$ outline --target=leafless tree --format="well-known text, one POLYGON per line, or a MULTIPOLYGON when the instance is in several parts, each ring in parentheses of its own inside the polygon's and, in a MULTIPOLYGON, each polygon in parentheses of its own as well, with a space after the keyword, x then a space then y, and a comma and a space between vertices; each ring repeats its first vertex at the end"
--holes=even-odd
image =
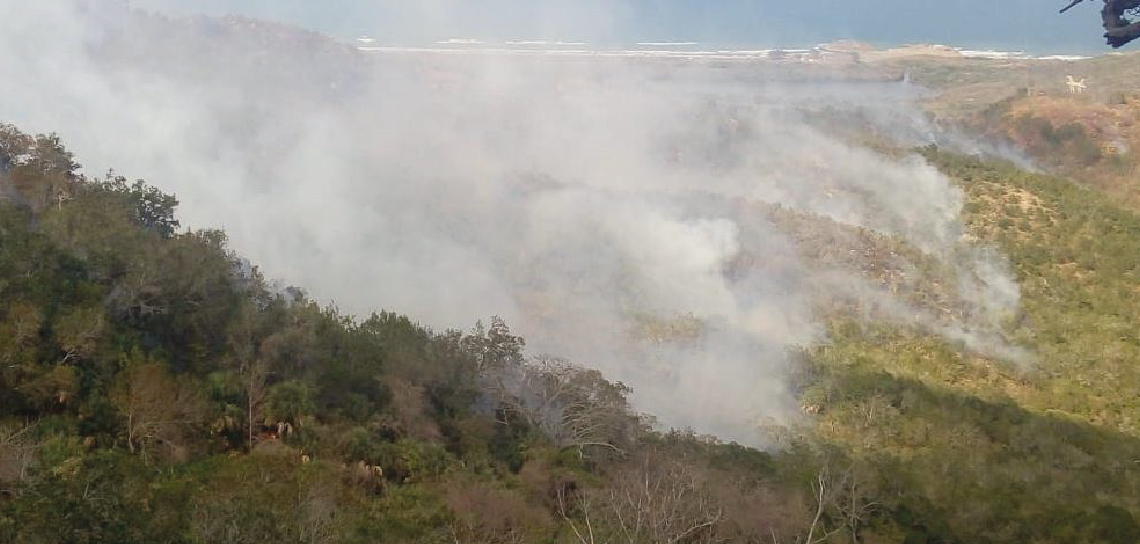
POLYGON ((266 401, 269 372, 268 365, 261 356, 260 349, 261 342, 256 330, 255 315, 256 310, 246 306, 229 336, 229 343, 234 355, 233 363, 241 380, 245 395, 246 427, 248 448, 252 451, 256 434, 256 428, 266 401))
POLYGON ((298 541, 308 544, 329 544, 338 541, 342 536, 343 523, 338 515, 337 493, 338 489, 334 482, 323 478, 299 487, 297 497, 293 503, 293 519, 296 523, 298 541))
POLYGON ((29 303, 23 302, 18 302, 10 306, 8 313, 7 331, 17 344, 23 344, 34 340, 42 325, 43 315, 37 307, 29 303))
POLYGON ((622 384, 607 381, 600 372, 580 367, 562 359, 547 357, 540 357, 531 361, 523 360, 513 365, 488 368, 483 371, 485 387, 501 410, 517 415, 541 432, 560 448, 577 448, 579 456, 585 456, 589 449, 604 449, 621 455, 636 433, 638 421, 628 405, 629 388, 622 384))
POLYGON ((563 520, 570 526, 579 544, 597 544, 593 523, 593 502, 590 496, 575 493, 571 494, 570 490, 561 488, 556 490, 558 505, 558 511, 563 520))
POLYGON ((392 399, 390 403, 391 416, 394 420, 390 426, 402 435, 425 441, 437 441, 441 439, 442 435, 438 425, 429 415, 430 411, 430 401, 426 388, 396 376, 386 376, 380 379, 390 392, 392 399))
POLYGON ((12 492, 11 486, 27 480, 29 471, 35 463, 36 454, 39 444, 31 438, 32 432, 36 426, 36 422, 27 424, 11 426, 0 426, 0 494, 12 492))
POLYGON ((694 469, 678 461, 645 456, 615 476, 606 489, 585 492, 571 497, 559 496, 560 513, 570 526, 580 544, 616 543, 635 544, 713 544, 727 541, 723 525, 726 520, 725 511, 710 492, 709 483, 701 478, 694 469))
POLYGON ((846 478, 845 484, 840 499, 836 501, 836 506, 841 516, 846 522, 846 529, 853 544, 857 544, 859 540, 859 535, 863 527, 871 516, 883 506, 878 502, 867 498, 867 491, 870 486, 860 478, 854 467, 849 472, 850 476, 846 478))
POLYGON ((543 357, 528 364, 525 375, 526 383, 519 394, 519 408, 526 413, 531 423, 541 429, 561 447, 575 447, 581 456, 586 448, 606 448, 622 454, 636 427, 636 419, 632 414, 627 399, 630 389, 622 384, 607 381, 599 371, 579 367, 561 359, 543 357))
POLYGON ((182 444, 190 433, 204 422, 206 412, 204 404, 197 391, 188 384, 181 383, 169 376, 161 363, 143 362, 132 366, 125 370, 122 380, 112 400, 127 419, 126 438, 129 449, 133 452, 137 451, 145 458, 159 443, 174 446, 182 444))
POLYGON ((245 387, 247 416, 247 438, 250 451, 254 446, 257 423, 261 418, 267 394, 267 388, 268 372, 263 361, 255 359, 245 364, 243 370, 243 386, 245 387))
POLYGON ((812 484, 814 507, 814 516, 802 544, 815 544, 825 541, 842 528, 832 528, 828 530, 824 527, 823 516, 827 510, 836 500, 839 495, 840 484, 836 480, 831 470, 826 465, 819 470, 812 484))
POLYGON ((65 354, 63 362, 68 363, 88 358, 93 354, 98 340, 102 334, 105 323, 103 310, 99 308, 82 308, 71 312, 61 318, 55 325, 56 334, 59 339, 60 346, 65 354))
POLYGON ((800 544, 817 544, 828 541, 832 536, 845 531, 853 543, 857 543, 863 526, 868 520, 882 505, 878 502, 868 498, 873 490, 873 485, 861 477, 857 466, 853 464, 842 470, 835 470, 826 463, 816 474, 812 483, 812 501, 813 517, 804 537, 796 542, 800 544))
POLYGON ((520 496, 479 482, 467 481, 452 481, 446 485, 444 497, 445 502, 456 515, 451 524, 452 540, 466 544, 523 544, 533 541, 531 535, 544 532, 553 522, 548 511, 527 502, 520 496))

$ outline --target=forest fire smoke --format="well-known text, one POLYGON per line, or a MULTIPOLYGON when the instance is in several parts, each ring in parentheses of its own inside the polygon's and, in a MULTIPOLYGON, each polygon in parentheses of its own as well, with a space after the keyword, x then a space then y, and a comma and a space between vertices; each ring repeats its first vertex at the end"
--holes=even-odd
POLYGON ((987 354, 1020 359, 1020 351, 1000 340, 999 322, 1018 307, 1018 289, 1000 255, 965 243, 959 214, 964 198, 950 180, 916 156, 893 158, 845 142, 800 119, 798 108, 814 94, 850 107, 911 108, 907 83, 825 83, 762 79, 739 67, 620 60, 611 61, 374 55, 333 44, 292 46, 290 30, 270 25, 234 32, 228 19, 171 20, 139 13, 87 14, 54 2, 36 3, 0 23, 0 64, 10 76, 0 81, 0 118, 30 130, 59 131, 94 175, 110 165, 178 195, 186 225, 226 228, 234 248, 263 266, 269 275, 310 288, 315 296, 356 314, 382 307, 404 312, 434 327, 467 327, 482 316, 501 315, 539 352, 565 356, 633 386, 637 406, 664 422, 755 445, 758 420, 795 421, 799 409, 789 385, 790 348, 827 340, 817 308, 820 299, 855 299, 987 354), (949 323, 851 270, 808 263, 798 239, 749 205, 770 206, 899 240, 951 270, 954 293, 971 318, 949 323))

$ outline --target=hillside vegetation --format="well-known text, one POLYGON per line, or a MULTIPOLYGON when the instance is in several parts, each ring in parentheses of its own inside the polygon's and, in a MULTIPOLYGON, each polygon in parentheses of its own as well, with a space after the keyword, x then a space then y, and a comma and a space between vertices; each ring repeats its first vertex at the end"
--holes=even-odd
POLYGON ((963 128, 967 132, 991 141, 1009 144, 1044 169, 1072 178, 1097 189, 1135 209, 1140 209, 1140 157, 1136 152, 1140 144, 1140 98, 1135 83, 1140 74, 1136 53, 1106 55, 1079 61, 984 60, 934 61, 906 61, 898 64, 911 73, 915 82, 937 92, 924 105, 930 114, 941 122, 963 128), (1068 76, 1085 81, 1087 89, 1078 94, 1072 94, 1065 83, 1068 76))
POLYGON ((973 121, 973 126, 987 136, 1010 142, 1026 152, 1043 166, 1079 179, 1136 209, 1140 206, 1140 184, 1136 181, 1140 172, 1140 161, 1134 151, 1140 143, 1140 131, 1136 128, 1140 118, 1140 96, 1122 92, 1109 103, 1063 97, 1037 96, 1019 96, 997 103, 973 121))
MULTIPOLYGON (((779 447, 768 453, 683 432, 656 432, 651 417, 630 409, 628 387, 571 362, 528 354, 524 342, 496 317, 467 331, 432 331, 392 312, 357 319, 313 302, 300 289, 279 287, 227 248, 222 231, 184 231, 176 220, 176 198, 140 181, 86 178, 57 137, 28 135, 6 126, 0 130, 0 542, 166 542, 713 543, 1135 543, 1140 532, 1140 341, 1135 326, 1140 319, 1140 216, 1065 180, 925 149, 926 158, 959 181, 969 197, 965 215, 973 236, 997 244, 1009 255, 1022 287, 1024 311, 1009 326, 1009 335, 1035 355, 1024 367, 994 360, 918 331, 830 308, 829 343, 801 348, 799 385, 807 418, 804 426, 770 430, 779 447)), ((854 259, 848 265, 889 283, 893 277, 877 256, 909 249, 891 239, 783 210, 765 210, 806 243, 805 260, 854 259), (854 258, 826 251, 829 244, 856 238, 863 249, 854 258)), ((916 303, 944 304, 928 277, 910 286, 916 303)), ((675 335, 674 327, 649 322, 650 334, 675 335)), ((684 334, 700 334, 700 324, 681 324, 684 334)))

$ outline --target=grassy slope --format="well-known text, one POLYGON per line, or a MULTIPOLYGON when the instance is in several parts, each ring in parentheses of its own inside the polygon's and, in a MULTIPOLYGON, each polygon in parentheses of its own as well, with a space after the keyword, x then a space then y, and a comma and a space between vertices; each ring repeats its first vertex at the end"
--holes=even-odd
POLYGON ((940 340, 886 326, 863 326, 839 320, 832 325, 833 344, 809 352, 815 376, 804 403, 820 415, 814 434, 873 467, 899 488, 897 500, 948 524, 941 530, 967 541, 1043 541, 1071 531, 1073 538, 1090 541, 1135 537, 1136 528, 1126 520, 1140 513, 1140 344, 1135 325, 1140 321, 1140 217, 1097 194, 1067 181, 931 151, 928 158, 959 181, 968 196, 968 223, 973 234, 1002 248, 1009 255, 1023 290, 1025 317, 1013 332, 1038 358, 1027 370, 959 352, 940 340))
POLYGON ((1136 81, 1140 74, 1140 55, 1129 53, 1107 55, 1075 62, 1046 61, 918 60, 899 61, 899 66, 910 71, 915 82, 938 92, 923 105, 934 116, 946 122, 967 125, 969 129, 993 139, 1011 142, 1041 165, 1097 188, 1140 210, 1140 153, 1134 152, 1140 148, 1140 103, 1136 90, 1136 81), (1067 75, 1087 80, 1088 90, 1079 96, 1071 95, 1065 83, 1067 75))

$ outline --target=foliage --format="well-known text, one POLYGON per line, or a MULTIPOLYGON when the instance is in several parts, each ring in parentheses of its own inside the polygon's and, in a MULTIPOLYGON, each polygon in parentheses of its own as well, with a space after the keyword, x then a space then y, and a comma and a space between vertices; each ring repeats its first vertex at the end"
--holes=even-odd
MULTIPOLYGON (((1021 285, 1024 308, 1003 333, 1036 356, 1027 369, 984 357, 907 327, 859 319, 850 312, 828 312, 830 343, 803 348, 799 389, 812 424, 773 432, 778 451, 766 452, 684 432, 659 433, 629 407, 630 388, 571 362, 527 355, 524 341, 499 317, 468 332, 432 331, 397 313, 382 312, 358 320, 310 301, 299 288, 274 289, 257 269, 228 250, 223 232, 179 232, 174 198, 142 182, 85 179, 58 138, 0 129, 0 542, 558 542, 819 544, 825 542, 1135 542, 1140 530, 1140 379, 1139 217, 1072 182, 927 149, 926 158, 961 183, 970 235, 997 245, 1008 255, 1021 285)), ((938 286, 945 271, 900 241, 775 207, 760 207, 773 222, 803 242, 805 261, 853 267, 931 308, 954 307, 953 295, 938 286), (884 264, 897 257, 916 265, 906 281, 884 264)), ((699 321, 646 321, 645 336, 702 336, 699 321)), ((1065 146, 1082 139, 1079 130, 1042 128, 1034 129, 1065 146)))
POLYGON ((1066 542, 1073 538, 1093 542, 1131 542, 1140 532, 1140 470, 1133 461, 1140 457, 1140 431, 1137 427, 1140 347, 1132 333, 1140 311, 1135 293, 1140 251, 1140 217, 1069 181, 927 149, 926 158, 959 181, 968 198, 966 220, 973 236, 998 245, 1009 256, 1022 289, 1023 313, 1008 333, 1035 354, 1031 368, 1021 368, 957 349, 941 340, 886 325, 832 322, 832 344, 807 349, 804 403, 819 421, 800 441, 831 444, 830 463, 869 471, 881 492, 874 497, 880 530, 917 539, 970 542, 1066 542))

